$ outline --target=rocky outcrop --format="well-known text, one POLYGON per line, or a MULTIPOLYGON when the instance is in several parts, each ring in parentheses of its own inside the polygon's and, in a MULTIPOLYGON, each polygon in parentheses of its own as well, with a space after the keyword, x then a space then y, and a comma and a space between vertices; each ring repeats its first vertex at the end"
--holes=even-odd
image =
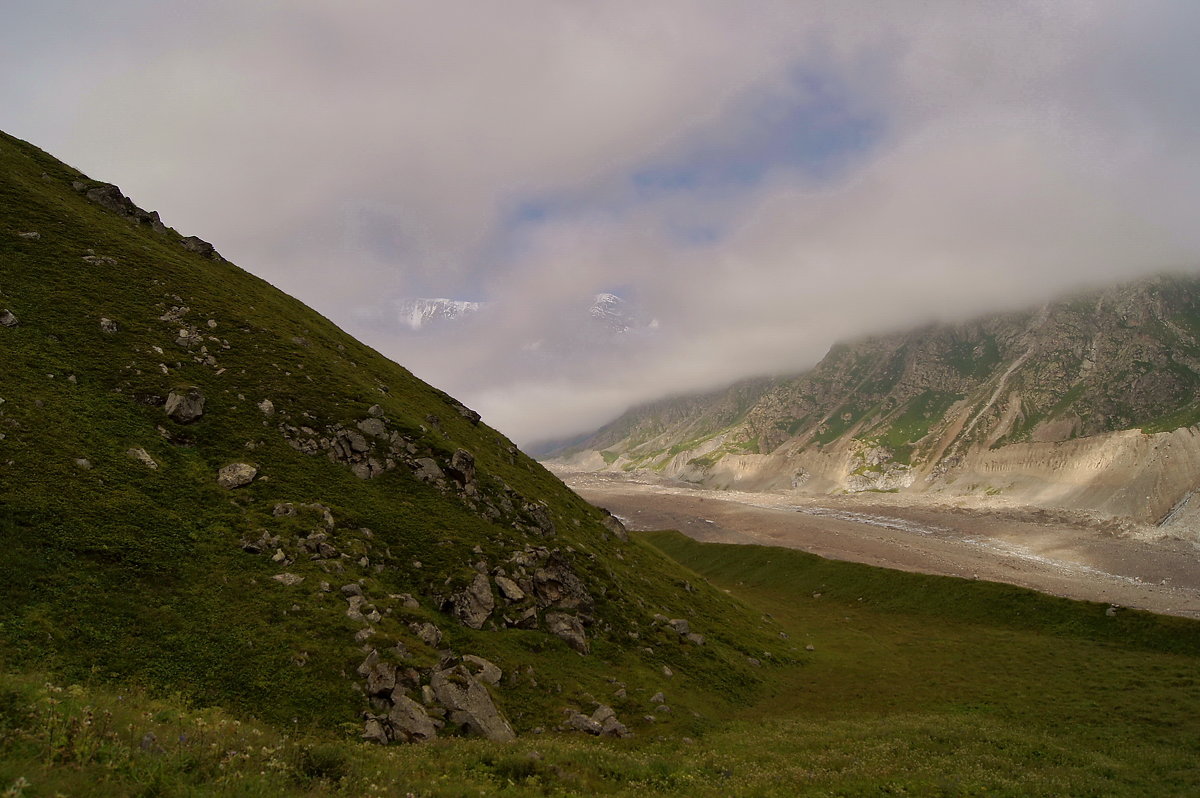
POLYGON ((135 204, 115 185, 104 183, 90 185, 81 181, 77 181, 72 184, 74 189, 83 194, 88 200, 113 213, 129 219, 138 224, 147 224, 157 232, 164 232, 166 228, 155 211, 145 211, 135 204))

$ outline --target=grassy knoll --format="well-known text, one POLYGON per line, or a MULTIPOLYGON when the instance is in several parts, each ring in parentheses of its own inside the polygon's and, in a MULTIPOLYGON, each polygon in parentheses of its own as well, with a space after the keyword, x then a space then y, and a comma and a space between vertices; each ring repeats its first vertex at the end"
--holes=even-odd
POLYGON ((794 795, 1195 795, 1200 787, 1200 623, 1124 610, 1110 618, 1101 605, 1059 599, 1004 585, 911 574, 825 560, 790 550, 695 543, 676 533, 654 533, 644 537, 713 585, 774 618, 793 644, 814 646, 803 664, 762 668, 766 688, 758 700, 703 723, 640 731, 635 739, 603 741, 578 735, 528 734, 510 745, 460 739, 408 747, 379 748, 320 733, 258 723, 223 712, 102 685, 69 685, 31 674, 0 676, 0 789, 15 795, 567 795, 789 796, 794 795))

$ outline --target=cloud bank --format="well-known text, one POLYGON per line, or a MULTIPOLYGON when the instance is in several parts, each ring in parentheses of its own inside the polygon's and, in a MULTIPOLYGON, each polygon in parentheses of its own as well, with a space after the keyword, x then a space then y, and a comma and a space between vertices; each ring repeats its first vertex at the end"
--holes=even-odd
POLYGON ((1188 33, 1200 29, 1200 6, 1183 3, 918 3, 662 0, 658 2, 325 2, 171 4, 114 0, 101 5, 50 0, 10 13, 0 37, 0 127, 52 151, 95 177, 112 180, 179 229, 211 239, 225 256, 302 299, 423 377, 458 396, 519 442, 562 436, 599 425, 633 403, 757 374, 794 371, 811 365, 836 339, 1036 302, 1082 285, 1197 265, 1200 229, 1191 219, 1200 196, 1200 98, 1190 84, 1200 60, 1188 33), (658 322, 651 334, 581 340, 579 312, 602 290, 618 293, 658 322), (469 323, 414 334, 393 311, 400 300, 424 295, 485 302, 469 323))

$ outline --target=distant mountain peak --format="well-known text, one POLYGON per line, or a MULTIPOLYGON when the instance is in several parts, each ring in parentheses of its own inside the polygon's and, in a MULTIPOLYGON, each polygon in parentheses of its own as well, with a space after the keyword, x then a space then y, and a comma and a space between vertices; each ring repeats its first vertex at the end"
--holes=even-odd
POLYGON ((420 330, 430 324, 445 321, 458 321, 479 311, 484 304, 480 302, 442 298, 413 298, 400 301, 397 307, 397 315, 404 324, 414 331, 420 330))

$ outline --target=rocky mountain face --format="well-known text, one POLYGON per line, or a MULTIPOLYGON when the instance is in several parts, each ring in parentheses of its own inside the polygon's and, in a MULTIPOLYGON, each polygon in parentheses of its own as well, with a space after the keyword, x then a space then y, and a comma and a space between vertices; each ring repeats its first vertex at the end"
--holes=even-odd
POLYGON ((648 469, 710 486, 816 491, 905 491, 987 496, 1102 512, 1157 524, 1187 503, 1200 476, 1189 464, 1195 459, 1193 426, 1200 418, 1200 280, 1192 276, 1162 276, 1072 297, 1026 312, 1002 314, 963 324, 940 325, 838 345, 809 373, 774 381, 747 381, 707 396, 670 400, 634 410, 557 457, 578 467, 620 470, 648 469))
POLYGON ((440 298, 418 298, 403 300, 397 305, 396 312, 399 319, 411 330, 418 331, 430 325, 435 325, 458 321, 476 313, 483 307, 482 303, 471 301, 440 298))
POLYGON ((108 184, 93 181, 22 141, 0 134, 0 526, 6 552, 0 559, 0 655, 9 666, 51 669, 76 679, 130 680, 293 726, 348 727, 375 743, 410 742, 466 732, 501 740, 549 726, 621 737, 719 708, 753 692, 766 650, 786 659, 777 630, 627 535, 619 521, 583 501, 460 403, 353 339, 318 314, 226 261, 202 239, 182 236, 108 184), (677 696, 676 715, 668 715, 649 698, 663 691, 677 696))

